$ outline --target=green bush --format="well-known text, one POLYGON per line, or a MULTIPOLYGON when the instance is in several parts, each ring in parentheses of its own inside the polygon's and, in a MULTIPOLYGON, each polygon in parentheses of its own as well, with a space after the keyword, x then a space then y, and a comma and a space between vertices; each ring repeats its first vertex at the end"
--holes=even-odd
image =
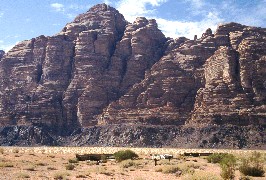
POLYGON ((265 171, 263 165, 264 167, 264 160, 261 153, 255 152, 253 152, 251 156, 252 157, 250 157, 246 159, 242 159, 241 164, 239 168, 239 171, 246 176, 249 176, 260 177, 264 176, 265 171))
POLYGON ((231 154, 226 154, 228 155, 224 156, 220 162, 220 166, 222 170, 221 175, 222 178, 226 180, 234 179, 235 175, 236 162, 236 158, 231 154))
POLYGON ((220 163, 224 157, 228 156, 228 154, 226 153, 215 153, 207 157, 207 161, 210 163, 220 163))
POLYGON ((115 153, 114 154, 115 159, 120 162, 121 161, 129 159, 134 159, 138 157, 138 155, 134 152, 130 150, 125 150, 123 151, 119 151, 115 153))

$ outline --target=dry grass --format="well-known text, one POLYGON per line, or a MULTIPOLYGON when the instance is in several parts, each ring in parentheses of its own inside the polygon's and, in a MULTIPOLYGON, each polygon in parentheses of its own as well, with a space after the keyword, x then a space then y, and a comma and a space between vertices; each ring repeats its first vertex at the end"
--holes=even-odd
POLYGON ((17 172, 16 177, 20 179, 30 178, 30 175, 26 173, 24 173, 20 172, 22 173, 18 173, 17 172))
POLYGON ((4 154, 4 149, 2 148, 0 148, 0 154, 4 154))
POLYGON ((9 162, 0 162, 0 167, 14 167, 14 165, 9 162))
POLYGON ((124 160, 126 161, 122 161, 120 164, 120 167, 123 168, 128 168, 133 166, 136 167, 137 165, 134 161, 130 160, 124 160))
POLYGON ((162 168, 162 173, 168 174, 169 173, 170 174, 175 173, 179 170, 178 166, 174 165, 164 165, 162 168))
POLYGON ((66 170, 74 170, 75 166, 72 164, 68 164, 64 167, 66 167, 66 170))
POLYGON ((183 179, 186 180, 222 180, 222 178, 218 175, 211 172, 201 171, 196 171, 192 174, 187 174, 183 176, 183 179))
POLYGON ((71 175, 67 172, 58 172, 56 173, 55 173, 53 177, 55 180, 59 180, 66 179, 68 175, 69 176, 71 175))
MULTIPOLYGON (((109 154, 116 150, 126 149, 124 148, 88 148, 50 147, 29 148, 11 147, 0 147, 0 173, 2 179, 21 179, 25 178, 36 179, 98 179, 102 180, 115 179, 152 179, 168 180, 171 179, 204 179, 220 179, 220 168, 218 164, 213 164, 207 163, 207 160, 202 157, 187 157, 175 154, 181 150, 177 149, 149 149, 141 148, 136 151, 141 158, 137 160, 129 160, 118 163, 118 162, 108 160, 106 163, 101 163, 98 165, 93 161, 81 161, 77 162, 75 158, 76 153, 82 154, 89 153, 104 153, 109 154), (174 158, 170 162, 167 160, 159 160, 157 166, 154 165, 154 161, 150 159, 149 154, 154 153, 159 153, 161 152, 167 153, 174 152, 174 158), (66 167, 70 164, 74 166, 74 170, 66 170, 66 167)), ((237 152, 243 156, 249 156, 250 151, 237 152)), ((240 178, 241 174, 237 172, 237 178, 240 178)), ((263 180, 264 177, 257 180, 263 180)))

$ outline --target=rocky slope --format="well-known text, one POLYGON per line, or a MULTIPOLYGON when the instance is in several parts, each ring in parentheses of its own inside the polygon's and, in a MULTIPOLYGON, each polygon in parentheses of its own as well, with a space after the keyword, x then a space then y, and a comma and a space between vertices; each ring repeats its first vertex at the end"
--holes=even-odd
POLYGON ((5 52, 2 50, 0 50, 0 61, 3 56, 4 56, 5 52))
POLYGON ((101 4, 93 7, 87 12, 76 17, 73 22, 69 23, 56 35, 49 37, 42 36, 21 42, 0 58, 0 124, 2 128, 0 132, 0 143, 4 145, 26 145, 37 144, 60 145, 118 145, 149 146, 200 147, 261 148, 265 147, 266 102, 266 28, 250 27, 235 23, 230 23, 219 26, 213 35, 212 29, 207 29, 200 38, 192 40, 182 37, 176 39, 166 38, 159 29, 155 20, 149 20, 143 17, 138 18, 132 23, 127 22, 117 10, 105 4, 101 4), (11 133, 15 128, 19 129, 15 133, 11 133), (250 134, 257 135, 251 138, 250 134))

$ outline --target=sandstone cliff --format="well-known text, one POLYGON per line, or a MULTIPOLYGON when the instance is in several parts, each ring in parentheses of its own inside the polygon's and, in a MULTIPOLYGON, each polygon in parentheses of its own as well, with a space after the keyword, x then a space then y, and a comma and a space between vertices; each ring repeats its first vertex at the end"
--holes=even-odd
POLYGON ((42 36, 21 42, 6 53, 0 53, 0 123, 0 143, 10 145, 31 144, 27 138, 27 133, 35 144, 63 145, 67 144, 78 145, 115 145, 156 146, 155 138, 158 146, 173 146, 196 147, 261 147, 265 146, 266 104, 266 28, 250 27, 235 23, 228 23, 219 26, 213 35, 212 29, 207 29, 200 38, 192 40, 182 37, 176 39, 166 38, 159 29, 155 20, 139 17, 132 23, 127 22, 117 10, 105 4, 101 4, 93 7, 87 12, 76 17, 73 22, 69 23, 56 35, 49 37, 42 36), (73 135, 63 140, 57 137, 69 132, 73 135), (16 133, 9 133, 15 127, 19 127, 16 133), (250 133, 256 134, 257 138, 249 138, 250 133), (23 139, 16 140, 21 143, 14 142, 14 138, 19 136, 23 139), (164 136, 168 140, 164 142, 159 142, 164 136))
POLYGON ((200 39, 193 40, 189 40, 182 38, 168 41, 168 48, 163 56, 157 63, 153 65, 150 71, 146 73, 145 79, 141 82, 135 85, 122 97, 119 100, 112 103, 104 110, 104 114, 101 118, 108 124, 134 121, 134 123, 157 124, 182 124, 187 123, 191 125, 206 124, 231 124, 242 125, 257 124, 266 125, 265 105, 266 81, 265 67, 266 63, 265 59, 266 55, 266 29, 249 27, 234 23, 230 23, 218 27, 214 35, 209 28, 200 39))
POLYGON ((145 18, 138 18, 133 24, 129 24, 117 10, 104 4, 93 6, 88 12, 87 12, 75 18, 75 20, 65 26, 61 32, 51 37, 42 36, 21 42, 8 52, 1 62, 0 66, 1 88, 1 96, 0 123, 3 125, 9 125, 42 124, 61 127, 86 126, 98 124, 94 119, 94 115, 100 114, 102 109, 125 93, 130 87, 144 78, 145 71, 151 68, 152 65, 161 58, 164 50, 164 45, 166 38, 158 28, 155 20, 148 20, 145 18))

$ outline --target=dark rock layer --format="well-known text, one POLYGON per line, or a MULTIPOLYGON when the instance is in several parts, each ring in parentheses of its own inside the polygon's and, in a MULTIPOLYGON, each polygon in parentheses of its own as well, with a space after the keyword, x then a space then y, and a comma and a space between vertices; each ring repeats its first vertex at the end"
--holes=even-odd
POLYGON ((217 148, 246 149, 266 149, 265 135, 266 137, 265 130, 262 126, 255 126, 251 125, 247 126, 227 125, 211 125, 203 127, 166 126, 136 125, 128 125, 124 124, 122 125, 113 125, 95 126, 87 128, 81 128, 77 129, 69 136, 61 136, 55 135, 50 131, 52 130, 45 127, 24 127, 26 126, 19 127, 15 126, 2 128, 0 130, 0 145, 11 146, 36 146, 40 145, 61 146, 110 146, 133 147, 167 147, 190 148, 217 148))

